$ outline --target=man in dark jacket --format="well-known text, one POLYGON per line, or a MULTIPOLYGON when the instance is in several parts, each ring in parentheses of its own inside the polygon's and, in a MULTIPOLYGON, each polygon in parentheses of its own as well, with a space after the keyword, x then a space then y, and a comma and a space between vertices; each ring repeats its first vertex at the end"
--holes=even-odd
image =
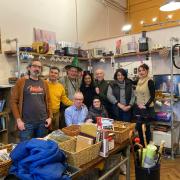
POLYGON ((107 97, 108 84, 104 79, 104 70, 102 69, 97 69, 95 72, 95 90, 97 95, 99 96, 102 103, 105 107, 108 112, 109 117, 111 117, 111 105, 108 100, 107 97))

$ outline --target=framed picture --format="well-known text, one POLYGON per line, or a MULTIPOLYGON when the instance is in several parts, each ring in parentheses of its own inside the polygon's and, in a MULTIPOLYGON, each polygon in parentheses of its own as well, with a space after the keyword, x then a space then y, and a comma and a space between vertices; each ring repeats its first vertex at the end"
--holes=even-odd
POLYGON ((42 42, 47 42, 49 45, 49 52, 50 54, 54 53, 54 51, 56 48, 56 33, 54 32, 49 31, 35 28, 33 29, 34 33, 34 41, 39 42, 37 41, 42 42))
MULTIPOLYGON (((164 74, 160 75, 154 75, 153 77, 155 84, 155 88, 156 90, 160 90, 164 92, 170 93, 171 91, 171 75, 169 74, 164 74)), ((180 96, 180 74, 174 74, 173 77, 173 91, 176 96, 180 96)))

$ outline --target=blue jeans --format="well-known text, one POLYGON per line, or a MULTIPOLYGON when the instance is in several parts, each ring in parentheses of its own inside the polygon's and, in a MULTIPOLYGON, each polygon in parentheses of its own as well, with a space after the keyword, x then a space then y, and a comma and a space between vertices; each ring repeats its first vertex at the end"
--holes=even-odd
POLYGON ((45 126, 45 123, 43 122, 39 122, 41 123, 25 123, 25 130, 21 131, 20 132, 19 137, 20 135, 20 140, 21 142, 27 140, 31 139, 32 138, 41 138, 47 135, 48 134, 48 130, 45 126))

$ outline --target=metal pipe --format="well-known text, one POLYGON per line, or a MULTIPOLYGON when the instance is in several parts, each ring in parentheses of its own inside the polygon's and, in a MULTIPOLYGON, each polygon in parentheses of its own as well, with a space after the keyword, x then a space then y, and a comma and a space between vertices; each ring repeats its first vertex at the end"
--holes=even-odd
POLYGON ((170 100, 171 108, 171 156, 173 160, 174 158, 174 146, 173 148, 174 142, 173 144, 174 137, 173 139, 174 135, 173 133, 174 129, 173 131, 174 127, 174 115, 173 111, 172 107, 173 108, 174 101, 174 97, 173 93, 174 95, 173 80, 173 46, 174 42, 177 42, 178 40, 178 38, 172 37, 170 40, 171 45, 170 58, 170 68, 171 80, 170 78, 171 86, 171 102, 170 100))
POLYGON ((18 78, 20 78, 20 58, 19 47, 19 43, 17 38, 16 41, 16 47, 17 61, 17 68, 18 74, 18 78))
POLYGON ((9 44, 14 41, 15 41, 16 45, 16 49, 17 61, 17 66, 18 78, 20 78, 20 59, 19 55, 20 57, 19 47, 19 43, 17 38, 13 38, 15 39, 6 39, 6 43, 9 44))
POLYGON ((77 5, 77 0, 75 0, 75 9, 76 17, 75 15, 76 19, 76 40, 78 43, 79 39, 78 26, 78 18, 77 5))
POLYGON ((119 163, 106 173, 97 180, 103 180, 104 179, 110 175, 123 164, 127 162, 128 160, 128 158, 126 158, 119 163))

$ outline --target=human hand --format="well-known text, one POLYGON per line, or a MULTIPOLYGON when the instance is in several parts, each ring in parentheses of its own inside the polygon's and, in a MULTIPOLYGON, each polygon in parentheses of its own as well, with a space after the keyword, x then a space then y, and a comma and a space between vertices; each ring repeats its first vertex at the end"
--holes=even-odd
POLYGON ((120 103, 117 104, 117 105, 120 109, 124 110, 125 105, 124 105, 120 103))
POLYGON ((45 127, 48 127, 46 128, 50 127, 52 119, 51 118, 47 118, 49 119, 46 119, 45 123, 45 127))
POLYGON ((100 89, 97 87, 95 88, 96 94, 100 94, 100 89))
POLYGON ((146 106, 145 106, 141 104, 139 104, 138 107, 140 109, 146 109, 146 106))
POLYGON ((129 105, 127 106, 125 106, 123 110, 126 112, 130 110, 131 108, 131 106, 129 105))
POLYGON ((87 119, 85 123, 92 123, 93 120, 91 119, 87 119))
POLYGON ((26 130, 25 129, 25 125, 23 121, 19 118, 18 120, 17 118, 17 126, 20 131, 26 130))

